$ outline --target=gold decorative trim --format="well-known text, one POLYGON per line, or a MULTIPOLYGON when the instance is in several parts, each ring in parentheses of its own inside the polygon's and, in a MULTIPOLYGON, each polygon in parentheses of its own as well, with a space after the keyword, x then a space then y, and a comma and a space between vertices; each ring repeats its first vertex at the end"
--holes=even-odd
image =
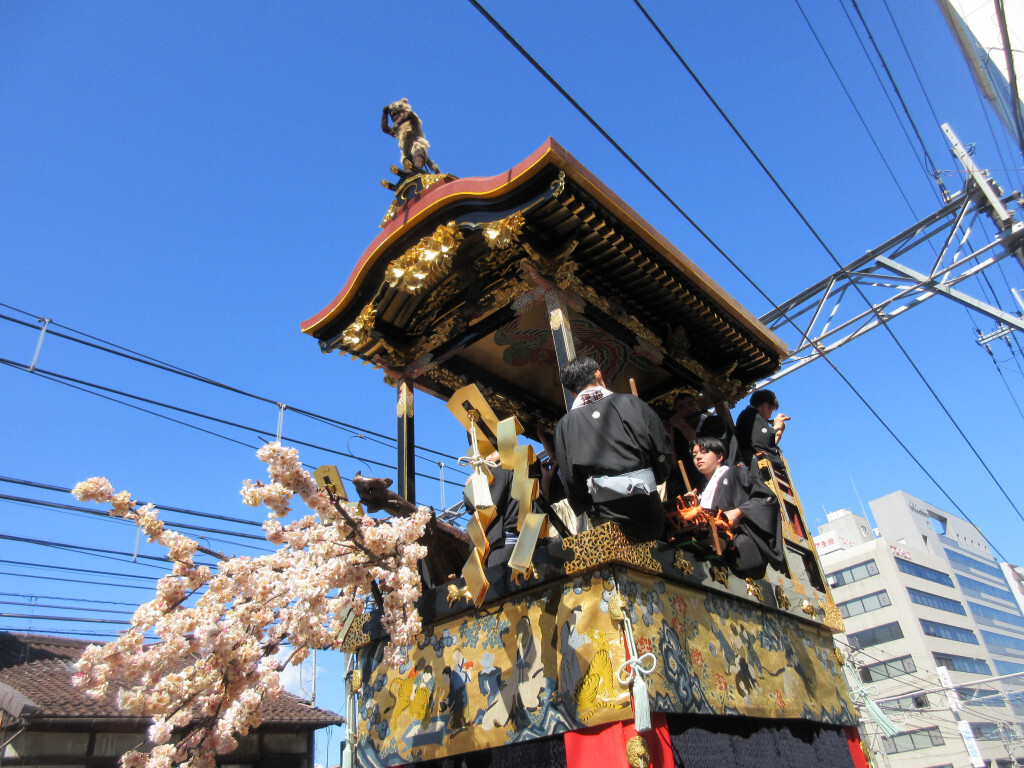
POLYGON ((837 664, 840 668, 844 666, 846 662, 846 658, 842 652, 838 647, 833 647, 833 655, 835 659, 837 664))
POLYGON ((489 311, 492 311, 503 308, 530 291, 532 287, 527 281, 519 279, 500 282, 495 290, 485 295, 483 299, 487 304, 489 311))
POLYGON ((729 588, 730 574, 728 567, 718 564, 709 566, 709 572, 712 580, 720 584, 724 587, 729 588))
POLYGON ((398 389, 398 395, 396 407, 396 416, 399 418, 412 418, 414 415, 414 403, 413 390, 411 386, 404 378, 399 384, 398 389))
POLYGON ((454 391, 456 391, 467 385, 468 381, 465 376, 456 374, 448 369, 443 367, 438 366, 429 369, 424 372, 425 376, 435 382, 454 391))
POLYGON ((775 598, 779 607, 784 610, 788 610, 792 607, 792 603, 785 592, 782 586, 777 585, 774 589, 775 598))
POLYGON ((624 312, 616 311, 608 301, 596 293, 593 288, 584 284, 576 274, 580 264, 574 261, 566 261, 558 269, 554 277, 556 285, 561 289, 571 291, 582 297, 589 303, 634 333, 638 338, 649 344, 660 353, 664 354, 665 348, 660 337, 645 326, 635 317, 624 312))
POLYGON ((376 317, 376 310, 372 302, 365 306, 358 316, 356 320, 345 329, 342 334, 342 343, 345 348, 352 350, 363 346, 371 340, 371 333, 376 317))
POLYGON ((360 670, 356 669, 350 673, 350 685, 353 690, 357 690, 362 687, 362 674, 360 670))
POLYGON ((750 578, 745 578, 747 595, 754 598, 759 601, 763 601, 763 594, 760 585, 750 578))
POLYGON ((520 210, 502 219, 483 225, 483 233, 485 241, 492 251, 502 251, 518 244, 520 234, 525 223, 525 217, 520 210))
POLYGON ((654 575, 662 573, 662 567, 652 556, 653 542, 639 542, 627 536, 617 524, 608 522, 590 530, 581 532, 562 541, 563 550, 573 550, 573 559, 565 565, 566 575, 573 575, 612 562, 617 562, 654 575))
POLYGON ((365 627, 371 616, 371 612, 365 612, 355 617, 342 645, 340 649, 344 652, 353 652, 370 643, 372 639, 369 634, 365 631, 365 627))
POLYGON ((834 633, 845 633, 845 624, 838 606, 832 600, 822 601, 819 597, 818 602, 823 614, 823 621, 827 628, 834 633))
POLYGON ((454 221, 438 227, 432 235, 423 238, 391 263, 386 270, 386 281, 388 285, 403 293, 415 294, 433 288, 446 276, 451 265, 451 258, 464 236, 454 221))
POLYGON ((626 742, 626 750, 627 760, 631 768, 650 768, 652 761, 648 745, 643 736, 635 735, 626 742))
POLYGON ((677 549, 674 556, 673 563, 674 567, 678 569, 683 575, 692 575, 694 572, 694 567, 686 558, 682 549, 677 549))
POLYGON ((804 599, 801 604, 801 611, 807 615, 814 617, 817 613, 815 608, 813 604, 808 599, 804 599))
POLYGON ((470 589, 464 585, 461 589, 454 584, 449 584, 447 588, 447 602, 449 607, 462 600, 472 601, 473 595, 470 589))
POLYGON ((458 323, 458 315, 452 314, 446 318, 431 330, 429 335, 422 337, 413 349, 410 355, 411 359, 417 359, 435 349, 450 340, 458 323))

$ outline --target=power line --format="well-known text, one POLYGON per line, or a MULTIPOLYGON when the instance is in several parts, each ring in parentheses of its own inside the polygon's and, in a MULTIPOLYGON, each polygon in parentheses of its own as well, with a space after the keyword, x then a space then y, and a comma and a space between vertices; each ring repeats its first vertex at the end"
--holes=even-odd
MULTIPOLYGON (((844 276, 850 278, 839 259, 778 181, 720 106, 714 99, 696 74, 679 53, 645 9, 639 0, 634 0, 635 4, 714 107, 801 221, 844 276)), ((953 416, 888 323, 880 322, 890 337, 966 444, 1019 517, 1024 523, 1024 515, 1011 498, 1008 493, 953 416)), ((870 310, 873 306, 858 283, 850 281, 854 288, 870 310)), ((934 166, 908 110, 907 114, 924 149, 926 158, 934 166)), ((854 7, 860 15, 856 0, 851 0, 854 7)), ((907 107, 900 94, 900 100, 906 111, 907 107)), ((888 74, 888 68, 882 60, 888 74)), ((862 23, 866 24, 861 16, 862 23)))
MULTIPOLYGON (((775 310, 779 311, 779 307, 705 231, 699 227, 665 191, 639 165, 565 90, 476 0, 468 0, 484 17, 568 102, 638 171, 694 228, 775 310)), ((834 371, 914 463, 961 515, 970 522, 966 514, 938 480, 928 471, 917 457, 895 433, 889 425, 827 355, 821 356, 834 371)), ((800 335, 807 339, 806 333, 787 315, 783 313, 783 317, 800 335)))
MULTIPOLYGON (((80 344, 202 383, 206 384, 268 404, 280 407, 280 402, 218 381, 157 359, 50 320, 46 333, 72 342, 80 344), (77 337, 50 330, 53 326, 63 328, 73 333, 91 339, 100 343, 93 343, 77 337)), ((288 405, 287 410, 364 437, 368 435, 372 436, 373 441, 394 448, 395 438, 297 407, 288 405)), ((419 449, 448 459, 457 460, 458 457, 423 446, 414 446, 419 449)), ((0 318, 33 329, 38 328, 35 324, 0 314, 0 318)), ((0 306, 11 309, 39 321, 45 320, 24 310, 0 302, 0 306)))
MULTIPOLYGON (((8 359, 0 358, 0 364, 62 384, 78 390, 172 422, 256 450, 259 446, 248 444, 230 437, 134 404, 122 401, 110 395, 116 395, 170 410, 250 432, 261 437, 268 434, 267 430, 249 426, 200 412, 80 379, 37 367, 30 370, 28 366, 8 359)), ((289 436, 282 436, 282 440, 297 445, 309 447, 335 455, 342 456, 387 469, 394 469, 394 466, 380 461, 296 439, 289 436)), ((431 480, 439 479, 418 471, 415 476, 431 480)), ((454 486, 463 487, 460 482, 446 480, 445 482, 454 486)), ((307 467, 314 469, 313 465, 306 463, 307 467)), ((460 468, 455 471, 465 474, 460 468)))

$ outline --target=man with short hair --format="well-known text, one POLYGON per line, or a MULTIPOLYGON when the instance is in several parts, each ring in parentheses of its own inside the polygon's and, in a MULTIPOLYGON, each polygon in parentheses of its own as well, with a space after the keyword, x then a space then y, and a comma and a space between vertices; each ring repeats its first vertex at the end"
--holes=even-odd
POLYGON ((730 467, 724 464, 725 448, 719 439, 711 437, 698 437, 692 444, 692 454, 695 466, 705 479, 704 487, 700 493, 693 491, 687 500, 707 509, 721 509, 729 521, 734 533, 730 564, 739 577, 763 578, 768 564, 781 571, 784 566, 783 543, 779 506, 777 498, 755 473, 742 466, 730 467))
POLYGON ((781 468, 781 453, 778 445, 790 417, 781 413, 772 418, 773 412, 779 409, 778 399, 771 390, 758 390, 752 394, 748 407, 741 412, 736 421, 736 435, 739 445, 739 461, 750 467, 754 467, 753 458, 754 454, 760 452, 767 454, 774 464, 781 468))
POLYGON ((667 434, 659 418, 643 400, 632 395, 613 393, 607 389, 601 372, 593 358, 582 356, 568 363, 560 372, 563 385, 575 396, 571 409, 558 423, 555 433, 555 451, 569 501, 577 514, 586 514, 594 525, 610 521, 618 523, 628 535, 641 540, 653 540, 661 535, 665 521, 664 507, 656 486, 666 481, 669 474, 671 453, 667 434))

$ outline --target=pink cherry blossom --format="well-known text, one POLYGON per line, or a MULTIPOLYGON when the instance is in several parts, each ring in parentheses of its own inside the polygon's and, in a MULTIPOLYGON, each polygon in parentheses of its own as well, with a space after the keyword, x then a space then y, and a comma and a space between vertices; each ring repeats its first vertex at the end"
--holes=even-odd
POLYGON ((395 665, 404 661, 404 649, 419 640, 423 628, 416 604, 423 591, 416 565, 427 552, 418 542, 431 515, 423 506, 410 517, 384 520, 355 515, 352 505, 331 499, 302 466, 297 451, 272 442, 259 449, 256 456, 267 465, 270 483, 244 481, 241 491, 244 504, 267 506, 269 513, 263 529, 278 551, 259 557, 227 557, 203 549, 196 541, 165 527, 152 504, 140 505, 125 490, 117 494, 106 478, 92 478, 75 486, 76 498, 111 503, 111 514, 135 521, 151 540, 165 547, 173 570, 158 581, 154 599, 138 607, 127 629, 113 642, 87 647, 77 665, 73 684, 98 697, 115 686, 118 706, 135 715, 155 718, 148 735, 155 747, 148 753, 130 752, 122 757, 122 768, 214 767, 216 755, 235 749, 238 737, 261 725, 263 700, 281 694, 281 665, 274 656, 283 644, 294 648, 286 663, 299 664, 313 648, 340 648, 340 631, 350 610, 362 610, 372 581, 380 583, 383 596, 382 625, 389 638, 384 658, 395 665), (312 512, 291 522, 282 523, 296 494, 312 512), (193 563, 198 552, 218 558, 216 569, 193 563), (167 744, 175 728, 182 733, 177 745, 167 744), (160 639, 146 644, 146 636, 160 639))

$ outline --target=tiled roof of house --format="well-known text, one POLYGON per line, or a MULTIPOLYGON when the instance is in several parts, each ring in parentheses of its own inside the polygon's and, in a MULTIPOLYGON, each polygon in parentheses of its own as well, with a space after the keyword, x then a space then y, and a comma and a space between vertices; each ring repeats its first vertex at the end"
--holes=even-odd
MULTIPOLYGON (((135 718, 117 709, 113 692, 96 700, 72 686, 73 665, 89 642, 75 639, 0 632, 0 706, 14 691, 37 708, 30 716, 40 718, 135 718), (9 695, 3 696, 5 687, 9 695)), ((285 693, 276 699, 264 701, 264 726, 303 724, 317 728, 342 723, 343 719, 335 713, 312 706, 295 696, 285 693)))

